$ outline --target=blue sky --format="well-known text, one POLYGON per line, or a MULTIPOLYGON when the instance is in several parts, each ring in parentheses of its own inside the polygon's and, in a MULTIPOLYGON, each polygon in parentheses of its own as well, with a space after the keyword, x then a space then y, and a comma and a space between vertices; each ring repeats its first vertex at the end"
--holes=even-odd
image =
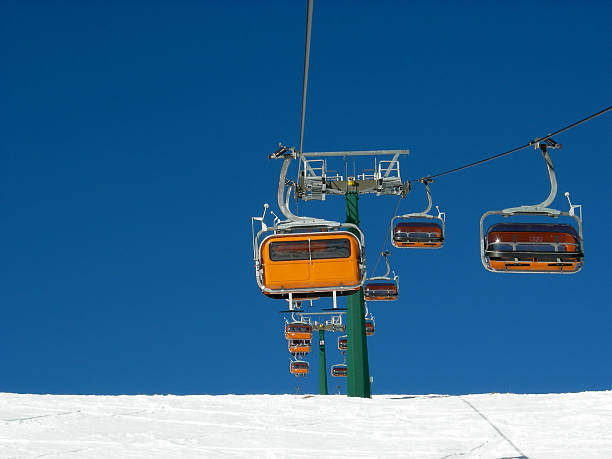
MULTIPOLYGON (((61 2, 57 3, 4 1, 0 9, 3 71, 0 150, 1 254, 0 391, 47 393, 292 393, 298 381, 288 374, 288 354, 282 332, 281 302, 265 298, 256 287, 251 256, 250 216, 260 214, 264 201, 273 205, 280 162, 265 159, 278 143, 298 145, 306 2, 61 2)), ((400 166, 405 179, 431 174, 519 146, 610 105, 610 2, 359 2, 315 2, 305 142, 305 151, 402 148, 413 152, 400 166)), ((611 389, 610 265, 604 243, 610 219, 610 114, 557 137, 563 148, 552 153, 560 184, 555 207, 565 210, 564 191, 584 207, 585 268, 573 276, 498 275, 484 271, 479 260, 478 221, 484 211, 543 201, 548 192, 547 175, 538 151, 528 150, 438 180, 432 186, 435 200, 447 214, 447 245, 439 251, 394 251, 391 260, 401 279, 400 301, 372 306, 378 331, 368 342, 374 393, 559 392, 611 389)), ((362 197, 360 209, 370 267, 375 260, 397 201, 393 198, 362 197)), ((300 204, 300 212, 338 220, 344 218, 343 199, 330 197, 325 203, 300 204)), ((401 203, 400 212, 423 208, 425 195, 418 187, 401 203)), ((299 382, 302 392, 318 391, 316 373, 299 382)), ((328 363, 340 362, 341 356, 330 346, 328 363)))

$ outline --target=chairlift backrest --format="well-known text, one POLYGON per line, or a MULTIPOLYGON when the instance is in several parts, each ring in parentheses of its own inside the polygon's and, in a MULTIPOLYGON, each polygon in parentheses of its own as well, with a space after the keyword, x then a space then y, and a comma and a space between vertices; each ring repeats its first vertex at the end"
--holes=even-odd
POLYGON ((583 257, 581 238, 575 228, 568 224, 532 223, 500 223, 492 225, 488 230, 483 241, 485 267, 491 271, 500 272, 538 272, 542 273, 555 272, 572 273, 581 269, 583 257))
POLYGON ((348 374, 348 370, 347 365, 343 364, 337 364, 331 366, 331 376, 336 377, 346 377, 348 374))
POLYGON ((396 300, 398 297, 398 292, 397 283, 392 281, 368 281, 364 287, 364 296, 367 301, 385 301, 396 300))
MULTIPOLYGON (((416 221, 411 217, 397 217, 394 219, 405 219, 396 222, 393 228, 392 239, 393 246, 397 248, 441 248, 444 243, 444 226, 442 222, 434 221, 416 221)), ((430 217, 433 219, 437 217, 430 217)))
POLYGON ((291 361, 290 364, 290 373, 295 375, 297 376, 304 375, 308 374, 309 369, 309 365, 308 362, 302 361, 291 361))
POLYGON ((305 339, 289 339, 288 342, 288 349, 290 353, 294 353, 305 354, 309 353, 311 349, 311 340, 305 339))
POLYGON ((285 338, 289 340, 291 339, 298 340, 310 340, 312 336, 312 326, 309 324, 301 322, 295 322, 291 323, 287 323, 285 326, 285 338))

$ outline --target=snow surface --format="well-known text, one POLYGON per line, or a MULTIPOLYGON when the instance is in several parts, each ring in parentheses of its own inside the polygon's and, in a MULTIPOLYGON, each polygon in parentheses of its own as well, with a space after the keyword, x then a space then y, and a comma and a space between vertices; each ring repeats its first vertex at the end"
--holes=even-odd
POLYGON ((491 394, 456 396, 434 395, 378 395, 369 400, 340 396, 266 395, 179 396, 93 396, 0 394, 0 458, 226 458, 230 457, 297 458, 327 457, 342 458, 539 458, 612 458, 612 391, 569 394, 520 395, 514 394, 491 394))

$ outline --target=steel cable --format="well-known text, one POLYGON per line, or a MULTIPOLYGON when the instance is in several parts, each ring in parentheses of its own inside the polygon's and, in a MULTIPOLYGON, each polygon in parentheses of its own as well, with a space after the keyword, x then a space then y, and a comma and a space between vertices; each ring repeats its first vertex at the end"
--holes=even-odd
POLYGON ((300 130, 300 136, 299 153, 301 154, 303 150, 303 143, 305 119, 306 107, 307 86, 308 80, 309 60, 310 50, 311 32, 312 18, 313 0, 308 0, 307 11, 307 17, 306 36, 305 45, 304 68, 303 81, 302 104, 302 108, 300 130))
POLYGON ((439 177, 463 170, 513 153, 534 145, 539 142, 546 141, 552 137, 575 127, 601 115, 611 110, 612 110, 612 106, 608 106, 608 107, 583 119, 573 123, 541 138, 537 138, 524 145, 517 147, 505 152, 471 163, 446 171, 436 174, 411 180, 408 181, 412 183, 420 181, 424 179, 431 179, 439 177))

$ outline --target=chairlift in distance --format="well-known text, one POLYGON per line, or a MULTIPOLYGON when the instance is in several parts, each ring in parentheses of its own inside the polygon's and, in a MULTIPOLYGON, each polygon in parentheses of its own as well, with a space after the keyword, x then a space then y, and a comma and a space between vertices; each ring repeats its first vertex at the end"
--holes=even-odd
POLYGON ((365 319, 365 332, 366 336, 370 336, 374 335, 375 331, 375 322, 374 318, 370 313, 370 317, 365 319))
POLYGON ((386 265, 386 273, 382 276, 374 277, 367 279, 364 288, 364 298, 368 301, 390 301, 398 299, 399 289, 399 278, 394 271, 392 277, 390 276, 391 270, 388 258, 390 254, 389 251, 385 251, 380 254, 384 257, 386 265))
POLYGON ((482 215, 480 222, 480 247, 482 264, 488 271, 502 273, 536 273, 569 274, 582 270, 584 256, 582 230, 582 205, 572 205, 568 191, 564 194, 568 200, 570 208, 567 213, 547 207, 553 202, 557 192, 556 174, 548 150, 561 147, 551 139, 547 140, 533 143, 535 147, 540 149, 547 166, 551 188, 549 195, 542 203, 498 210, 489 211, 482 215), (515 222, 494 224, 484 233, 484 220, 491 215, 500 215, 504 217, 525 216, 542 216, 557 219, 562 216, 567 217, 576 221, 576 228, 570 224, 560 223, 515 222), (576 207, 580 209, 579 217, 575 211, 576 207))
POLYGON ((285 328, 285 338, 288 340, 312 340, 312 325, 308 323, 304 322, 292 322, 290 323, 286 323, 285 328))
POLYGON ((344 352, 348 350, 348 339, 347 335, 342 335, 344 336, 339 336, 337 342, 338 349, 342 352, 344 352))
POLYGON ((296 376, 296 377, 300 376, 304 376, 308 374, 309 370, 309 364, 307 361, 299 360, 294 360, 290 361, 290 373, 296 376))
POLYGON ((336 364, 331 366, 331 376, 334 377, 347 377, 348 375, 348 369, 346 364, 336 364))
POLYGON ((420 248, 435 249, 440 248, 444 245, 445 235, 445 213, 440 211, 438 206, 435 206, 438 212, 437 216, 429 214, 432 206, 432 198, 429 183, 434 181, 430 178, 424 178, 419 181, 424 184, 427 193, 428 203, 426 208, 423 212, 413 213, 397 216, 391 219, 391 242, 394 247, 399 248, 420 248))
POLYGON ((293 355, 298 355, 298 354, 303 356, 307 354, 311 351, 311 339, 288 339, 288 348, 289 352, 293 355))

